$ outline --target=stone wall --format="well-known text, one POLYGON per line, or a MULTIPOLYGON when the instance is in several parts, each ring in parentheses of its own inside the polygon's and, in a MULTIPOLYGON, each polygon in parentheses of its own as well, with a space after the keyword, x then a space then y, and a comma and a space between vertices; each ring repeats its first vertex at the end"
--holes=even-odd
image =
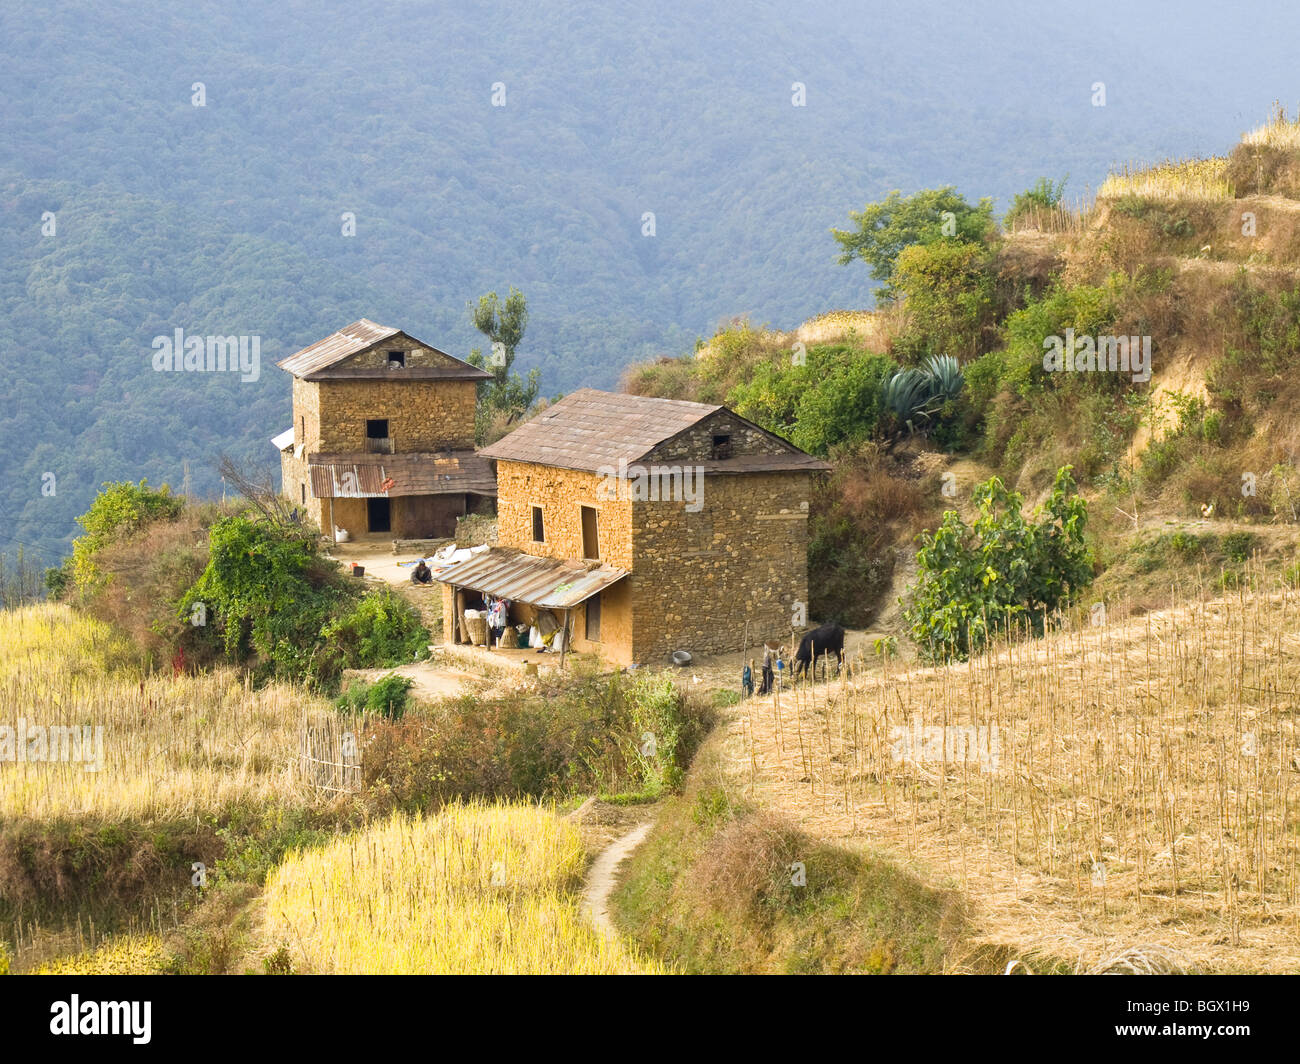
MULTIPOLYGON (((596 474, 503 460, 497 463, 498 499, 497 504, 498 544, 538 556, 571 560, 583 558, 581 506, 591 506, 597 510, 597 531, 600 561, 618 568, 630 569, 632 560, 632 504, 625 500, 602 498, 604 479, 596 474), (544 540, 540 543, 532 541, 532 506, 543 508, 544 540)), ((630 577, 601 592, 600 641, 587 638, 586 603, 574 609, 570 625, 573 649, 582 652, 594 651, 615 664, 631 664, 633 622, 630 577)))
MULTIPOLYGON (((388 369, 388 351, 402 351, 405 355, 405 368, 416 368, 465 369, 465 363, 446 353, 435 350, 403 336, 396 336, 340 361, 334 368, 365 369, 388 369)), ((400 375, 401 369, 393 369, 394 375, 400 375)))
POLYGON ((750 647, 767 639, 788 637, 797 603, 807 603, 808 502, 811 476, 806 473, 760 473, 743 475, 706 476, 700 511, 690 514, 681 500, 633 503, 633 659, 639 663, 660 664, 675 648, 708 654, 741 650, 748 619, 750 647))
POLYGON ((698 513, 687 512, 685 499, 635 502, 602 499, 603 480, 599 475, 501 460, 497 465, 499 544, 541 556, 571 559, 581 557, 580 505, 597 507, 602 561, 631 571, 631 576, 603 593, 600 644, 585 640, 585 609, 575 611, 573 646, 580 650, 595 649, 615 663, 661 664, 675 648, 708 654, 741 650, 748 619, 750 647, 767 639, 788 638, 797 603, 807 604, 808 472, 706 476, 698 513), (533 543, 531 506, 543 507, 545 542, 533 543))
POLYGON ((403 380, 395 379, 322 381, 318 385, 319 437, 308 445, 308 451, 331 453, 366 452, 366 420, 386 418, 395 453, 434 452, 447 449, 466 450, 474 447, 475 381, 458 380, 403 380))
POLYGON ((596 508, 600 560, 619 568, 630 569, 632 561, 632 505, 629 501, 602 498, 603 478, 597 474, 502 460, 497 462, 498 510, 498 543, 533 555, 565 559, 583 558, 581 507, 585 505, 596 508), (532 508, 535 504, 543 510, 544 542, 538 543, 532 540, 532 508))
POLYGON ((703 420, 678 436, 659 445, 641 463, 705 462, 712 458, 713 439, 715 435, 729 435, 732 456, 778 454, 790 453, 794 448, 750 425, 729 411, 723 410, 703 420))

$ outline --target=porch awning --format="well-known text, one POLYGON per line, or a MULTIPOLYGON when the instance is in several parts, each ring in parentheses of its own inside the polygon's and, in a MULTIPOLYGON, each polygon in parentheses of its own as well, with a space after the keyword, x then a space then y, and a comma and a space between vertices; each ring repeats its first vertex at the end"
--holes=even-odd
POLYGON ((628 571, 605 565, 591 567, 588 563, 539 557, 498 548, 433 571, 434 578, 443 583, 482 592, 492 596, 549 609, 568 609, 576 606, 627 576, 628 571))

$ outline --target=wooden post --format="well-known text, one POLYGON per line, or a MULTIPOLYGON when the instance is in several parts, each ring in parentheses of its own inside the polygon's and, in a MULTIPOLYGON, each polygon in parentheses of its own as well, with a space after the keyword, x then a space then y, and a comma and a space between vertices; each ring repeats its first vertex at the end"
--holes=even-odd
POLYGON ((561 656, 559 664, 559 668, 563 670, 569 642, 569 632, 570 610, 565 610, 563 615, 564 619, 561 629, 561 636, 562 640, 561 649, 561 656))

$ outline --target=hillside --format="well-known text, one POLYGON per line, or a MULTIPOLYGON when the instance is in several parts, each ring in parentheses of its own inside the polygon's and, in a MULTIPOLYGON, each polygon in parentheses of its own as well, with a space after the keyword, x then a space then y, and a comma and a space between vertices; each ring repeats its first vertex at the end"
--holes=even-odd
POLYGON ((465 306, 484 292, 514 284, 527 294, 533 317, 518 366, 543 369, 543 394, 614 383, 629 361, 685 350, 721 320, 744 312, 785 329, 831 306, 867 306, 869 290, 861 275, 836 266, 829 229, 886 191, 952 182, 1005 201, 1041 173, 1071 174, 1071 193, 1085 194, 1112 162, 1151 153, 1219 150, 1259 104, 1290 90, 1261 57, 1284 47, 1284 32, 1235 50, 1215 45, 1216 5, 1184 4, 1176 32, 1157 13, 1095 5, 1070 17, 1111 65, 1070 53, 1047 65, 1057 32, 1008 1, 966 13, 938 5, 821 5, 798 12, 769 0, 739 6, 695 1, 664 10, 567 2, 525 12, 499 4, 378 7, 359 18, 351 5, 301 2, 268 6, 247 20, 207 0, 173 13, 136 1, 100 10, 62 0, 5 6, 0 91, 10 102, 0 121, 0 390, 11 400, 0 414, 0 553, 21 543, 53 565, 101 482, 146 477, 212 499, 223 492, 212 463, 219 452, 271 463, 266 440, 285 426, 289 387, 270 363, 361 316, 395 324, 461 355, 477 342, 465 306), (178 327, 193 335, 260 335, 263 372, 256 383, 153 373, 149 343, 178 327), (1150 55, 1140 41, 1174 33, 1179 49, 1150 55), (1107 108, 1093 107, 1090 87, 1100 75, 1111 84, 1107 108), (790 105, 794 81, 807 85, 807 107, 790 105), (342 237, 342 212, 356 214, 356 237, 342 237), (491 107, 491 86, 507 85, 506 107, 491 107), (656 213, 655 238, 641 236, 643 212, 656 213), (191 105, 195 82, 204 83, 205 107, 191 105), (42 234, 44 212, 55 215, 55 234, 42 234))

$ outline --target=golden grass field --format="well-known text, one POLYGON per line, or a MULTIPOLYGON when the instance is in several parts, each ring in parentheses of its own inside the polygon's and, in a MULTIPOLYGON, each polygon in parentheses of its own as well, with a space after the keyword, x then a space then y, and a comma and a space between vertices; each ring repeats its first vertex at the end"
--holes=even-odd
POLYGON ((1150 942, 1177 951, 1193 965, 1219 970, 1300 971, 1300 752, 1296 731, 1300 700, 1300 592, 1276 586, 1268 592, 1238 592, 1108 626, 1090 626, 997 648, 969 663, 931 668, 863 663, 837 681, 742 704, 730 726, 734 771, 750 792, 800 818, 805 827, 826 838, 882 850, 967 893, 983 940, 1092 964, 1121 947, 1150 942), (921 728, 997 728, 1000 751, 983 767, 969 732, 921 732, 922 743, 904 747, 902 730, 921 728))
POLYGON ((1228 160, 1224 157, 1172 159, 1152 166, 1125 166, 1118 172, 1109 174, 1097 191, 1097 200, 1116 199, 1126 196, 1165 200, 1186 199, 1206 201, 1225 201, 1232 198, 1233 190, 1226 176, 1228 160))
POLYGON ((103 727, 103 763, 97 772, 73 761, 37 762, 0 761, 0 818, 96 817, 181 818, 245 802, 273 805, 304 801, 305 793, 297 768, 300 729, 306 716, 326 704, 301 690, 282 685, 254 689, 229 668, 194 676, 136 676, 128 670, 106 672, 102 658, 114 655, 114 638, 105 626, 62 605, 44 604, 0 613, 0 723, 15 728, 20 717, 31 724, 103 727))
POLYGON ((550 810, 532 805, 452 805, 429 817, 395 816, 363 832, 338 839, 324 848, 291 854, 272 875, 264 895, 263 937, 270 947, 287 948, 296 971, 324 974, 413 973, 460 974, 486 973, 581 974, 653 973, 662 969, 608 942, 580 916, 576 894, 586 863, 577 829, 550 810))

